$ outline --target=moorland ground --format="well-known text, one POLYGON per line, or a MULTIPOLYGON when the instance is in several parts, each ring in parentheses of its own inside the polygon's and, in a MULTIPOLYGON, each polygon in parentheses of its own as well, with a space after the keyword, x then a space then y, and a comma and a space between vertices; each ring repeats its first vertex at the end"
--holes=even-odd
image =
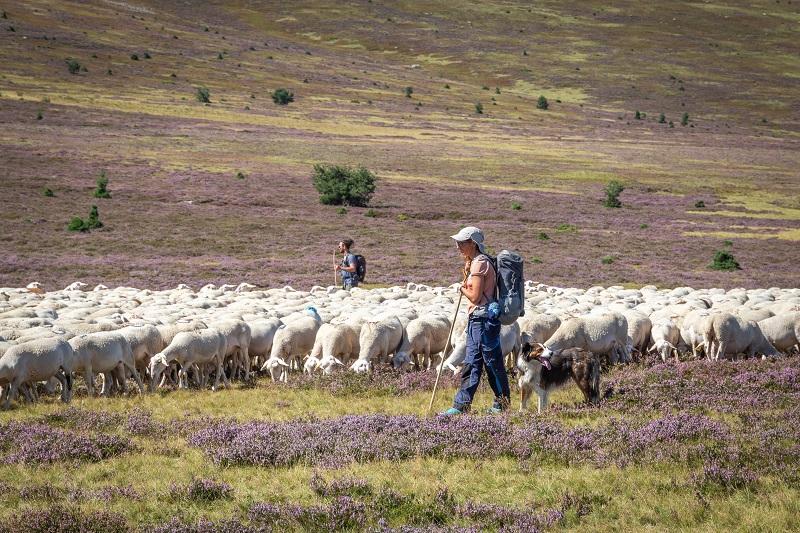
POLYGON ((527 278, 555 285, 792 286, 798 281, 799 153, 800 52, 796 35, 800 6, 797 2, 657 3, 527 2, 210 2, 190 3, 33 1, 0 4, 0 48, 4 56, 0 79, 0 286, 19 286, 35 280, 54 290, 75 281, 156 288, 246 281, 264 286, 329 284, 332 246, 349 234, 369 260, 371 283, 452 282, 455 254, 447 236, 465 224, 480 224, 494 248, 518 249, 528 261, 527 278), (321 206, 310 179, 313 163, 364 165, 381 178, 370 208, 321 206), (95 203, 105 227, 86 234, 66 231, 71 217, 85 217, 95 203), (602 207, 603 186, 613 178, 625 183, 620 210, 602 207), (729 249, 743 269, 719 273, 707 268, 716 250, 729 249), (105 170, 112 198, 93 199, 95 180, 105 170), (269 95, 280 86, 294 92, 294 103, 277 106, 269 95), (195 90, 208 87, 210 104, 198 102, 195 90), (536 109, 539 95, 547 96, 549 109, 536 109), (72 74, 67 58, 81 65, 72 74))

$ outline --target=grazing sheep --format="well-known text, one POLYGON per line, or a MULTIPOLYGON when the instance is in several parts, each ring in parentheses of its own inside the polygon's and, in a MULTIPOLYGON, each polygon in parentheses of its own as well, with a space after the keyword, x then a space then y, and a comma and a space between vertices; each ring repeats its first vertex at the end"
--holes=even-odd
POLYGON ((388 362, 388 357, 397 352, 404 338, 404 327, 399 317, 391 317, 378 322, 367 322, 362 326, 359 339, 359 358, 349 367, 356 372, 364 372, 369 371, 375 362, 388 362))
POLYGON ((682 342, 688 346, 691 350, 694 358, 698 358, 698 348, 702 348, 704 353, 707 354, 707 345, 705 335, 707 328, 707 323, 715 313, 706 309, 698 309, 692 311, 686 315, 679 327, 682 342))
POLYGON ((520 373, 518 382, 521 393, 521 402, 520 411, 526 410, 533 391, 539 396, 537 409, 539 413, 547 408, 550 393, 555 389, 564 385, 571 379, 578 385, 587 403, 598 404, 600 397, 600 373, 601 367, 599 359, 592 353, 579 348, 570 348, 562 350, 556 355, 552 356, 550 362, 551 369, 545 368, 538 360, 536 351, 542 351, 541 346, 528 343, 524 343, 517 361, 517 367, 520 373))
POLYGON ((579 348, 595 354, 607 354, 611 364, 616 364, 618 360, 618 354, 622 354, 622 362, 630 362, 630 356, 627 350, 628 329, 627 320, 622 314, 614 312, 602 315, 571 318, 562 323, 558 329, 544 344, 545 349, 541 357, 552 357, 569 348, 579 348))
POLYGON ((224 358, 232 357, 231 374, 231 379, 235 379, 241 372, 245 380, 249 380, 250 376, 250 367, 249 348, 251 340, 251 330, 249 325, 245 322, 241 320, 225 320, 210 324, 210 327, 223 334, 226 338, 227 351, 224 358))
POLYGON ((415 369, 430 369, 432 360, 430 355, 442 352, 445 349, 450 331, 450 321, 442 316, 423 316, 409 322, 401 344, 392 361, 395 368, 405 367, 411 364, 412 358, 415 369), (421 364, 418 358, 418 354, 423 356, 421 364))
MULTIPOLYGON (((124 380, 124 370, 129 371, 139 388, 141 393, 144 393, 144 386, 135 367, 134 356, 130 345, 123 335, 116 332, 101 332, 73 337, 68 341, 74 352, 72 369, 77 372, 82 371, 90 397, 94 394, 94 372, 101 373, 123 372, 121 381, 122 391, 126 391, 124 380)), ((109 396, 111 392, 111 384, 109 380, 105 380, 100 393, 105 396, 109 396)))
POLYGON ((42 381, 47 381, 54 376, 58 379, 62 387, 61 399, 66 403, 70 401, 72 392, 72 376, 73 350, 69 343, 61 339, 55 338, 43 338, 12 346, 8 348, 0 358, 0 385, 4 385, 2 393, 3 407, 8 410, 12 399, 16 398, 21 388, 29 401, 35 401, 27 385, 42 381))
POLYGON ((663 361, 665 362, 670 352, 674 352, 675 362, 678 363, 679 359, 677 347, 681 339, 680 330, 673 320, 661 318, 658 322, 653 323, 651 329, 651 336, 653 343, 648 351, 657 351, 661 356, 663 361))
POLYGON ((152 356, 161 351, 164 347, 162 338, 158 328, 152 325, 139 324, 119 329, 118 333, 124 337, 130 345, 134 361, 134 365, 141 374, 145 376, 147 375, 149 363, 152 356))
POLYGON ((742 353, 750 357, 760 354, 764 357, 769 356, 777 356, 781 354, 769 342, 755 321, 746 321, 739 317, 730 313, 721 313, 713 316, 708 322, 705 336, 709 345, 709 358, 715 361, 730 354, 735 358, 742 353))
POLYGON ((800 312, 781 314, 759 321, 758 325, 769 342, 778 350, 787 354, 793 347, 800 350, 800 312))
POLYGON ((633 310, 627 310, 622 313, 626 318, 628 325, 627 332, 629 339, 628 351, 636 350, 640 354, 644 353, 649 343, 651 333, 652 323, 650 319, 644 313, 633 310))
POLYGON ((211 390, 217 390, 221 379, 227 389, 231 386, 223 370, 223 363, 227 348, 227 337, 213 328, 207 328, 201 330, 177 333, 168 347, 151 358, 150 365, 151 387, 155 388, 159 382, 165 369, 169 367, 170 363, 175 362, 179 364, 178 384, 179 388, 188 388, 188 372, 191 367, 196 368, 198 375, 198 382, 203 383, 205 366, 210 365, 215 373, 215 382, 211 390))
POLYGON ((321 325, 317 332, 312 350, 307 356, 303 368, 303 373, 312 373, 317 369, 322 357, 323 347, 323 341, 331 332, 334 328, 334 325, 327 323, 321 325))
POLYGON ((276 318, 267 319, 250 322, 251 336, 249 351, 251 362, 257 369, 267 359, 271 351, 276 331, 284 324, 280 319, 276 318))
POLYGON ((293 363, 299 368, 299 362, 303 356, 309 353, 313 347, 317 332, 322 324, 322 320, 315 307, 309 306, 306 310, 307 315, 297 319, 279 328, 275 335, 269 359, 262 366, 261 371, 268 371, 273 381, 279 380, 284 382, 288 381, 288 373, 293 363))
POLYGON ((333 330, 323 338, 322 349, 322 356, 316 368, 321 368, 324 374, 330 374, 337 365, 343 367, 358 357, 360 349, 359 339, 361 330, 364 320, 360 318, 353 318, 344 323, 336 324, 333 330))
POLYGON ((522 343, 528 342, 533 344, 538 343, 543 343, 552 336, 561 324, 561 320, 558 316, 550 314, 530 314, 526 313, 527 316, 519 319, 520 329, 520 335, 522 343))
MULTIPOLYGON (((500 343, 503 356, 507 359, 512 356, 515 360, 521 348, 521 339, 519 322, 501 326, 500 335, 500 343)), ((463 331, 457 340, 455 339, 453 351, 444 362, 443 366, 450 369, 457 375, 460 371, 460 366, 463 362, 466 356, 466 336, 463 331)))

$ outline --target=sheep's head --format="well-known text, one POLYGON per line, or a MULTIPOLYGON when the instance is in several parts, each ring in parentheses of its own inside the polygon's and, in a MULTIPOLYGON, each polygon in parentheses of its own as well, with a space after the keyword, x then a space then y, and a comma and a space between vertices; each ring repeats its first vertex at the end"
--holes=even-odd
POLYGON ((350 369, 357 373, 362 373, 370 371, 370 365, 369 361, 363 359, 359 359, 351 365, 350 369))
POLYGON ((411 366, 411 358, 408 352, 397 352, 392 359, 392 363, 395 369, 400 369, 409 370, 411 366))
POLYGON ((149 369, 151 377, 151 390, 156 388, 165 369, 167 369, 169 365, 166 356, 162 353, 155 354, 151 359, 149 365, 149 369))
POLYGON ((284 360, 278 357, 272 357, 265 362, 261 369, 263 371, 269 371, 272 380, 274 381, 281 378, 288 370, 290 365, 284 360))

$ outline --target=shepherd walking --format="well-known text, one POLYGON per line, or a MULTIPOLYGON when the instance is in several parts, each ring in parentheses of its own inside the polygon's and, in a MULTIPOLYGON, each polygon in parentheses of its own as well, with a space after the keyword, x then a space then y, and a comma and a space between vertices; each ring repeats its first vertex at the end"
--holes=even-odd
POLYGON ((486 368, 489 384, 495 396, 494 405, 488 410, 492 413, 499 413, 507 409, 510 403, 510 388, 504 364, 500 342, 500 308, 496 300, 497 277, 493 261, 486 255, 483 232, 475 227, 465 227, 458 234, 450 236, 456 241, 458 248, 464 259, 464 279, 459 290, 469 300, 468 315, 466 354, 463 364, 460 388, 453 401, 453 406, 443 414, 456 415, 469 411, 484 368, 486 368))
POLYGON ((338 244, 338 250, 342 255, 342 259, 340 263, 334 265, 334 270, 340 273, 342 280, 342 286, 344 290, 349 290, 357 286, 359 281, 358 271, 358 262, 356 256, 349 251, 355 242, 350 238, 341 240, 338 244))

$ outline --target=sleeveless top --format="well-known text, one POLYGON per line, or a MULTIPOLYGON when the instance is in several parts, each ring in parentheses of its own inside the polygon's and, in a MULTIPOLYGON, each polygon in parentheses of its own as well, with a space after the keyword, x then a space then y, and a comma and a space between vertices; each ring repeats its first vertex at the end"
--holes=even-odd
POLYGON ((494 268, 486 255, 480 254, 472 260, 470 267, 470 272, 466 282, 466 287, 471 288, 474 278, 479 276, 483 278, 482 293, 480 301, 476 304, 469 302, 467 310, 470 315, 477 306, 486 305, 495 299, 496 285, 496 274, 494 268))

